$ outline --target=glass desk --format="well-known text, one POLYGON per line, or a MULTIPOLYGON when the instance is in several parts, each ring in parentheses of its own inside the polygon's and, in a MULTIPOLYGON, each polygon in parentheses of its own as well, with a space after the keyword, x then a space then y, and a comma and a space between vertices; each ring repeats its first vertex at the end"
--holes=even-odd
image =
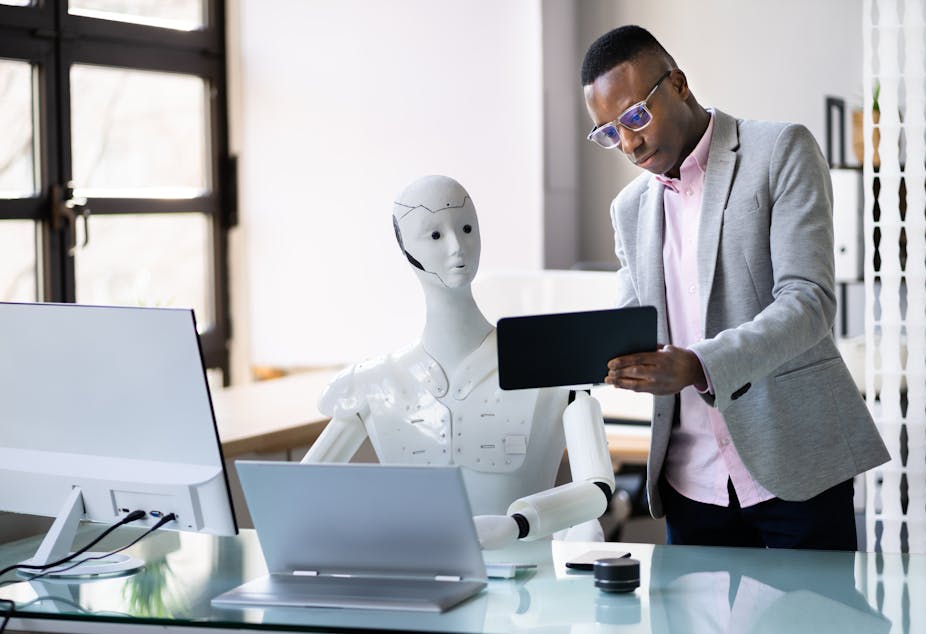
MULTIPOLYGON (((148 566, 136 575, 75 584, 48 580, 22 581, 0 588, 0 597, 16 600, 17 608, 8 630, 107 633, 160 629, 187 633, 197 628, 273 631, 345 632, 365 630, 424 632, 535 632, 552 633, 647 632, 814 632, 926 632, 926 611, 920 603, 926 595, 926 555, 913 555, 666 546, 608 543, 534 543, 542 561, 537 571, 511 580, 491 580, 484 592, 444 614, 359 610, 292 608, 218 609, 209 605, 212 597, 266 572, 256 535, 248 529, 235 538, 221 538, 185 533, 153 534, 127 552, 144 558, 148 566), (590 550, 629 550, 641 563, 641 587, 629 594, 607 594, 595 589, 591 573, 567 571, 564 564, 569 558, 590 550)), ((0 545, 0 568, 32 555, 38 538, 0 545)), ((103 546, 117 548, 138 534, 135 529, 121 529, 103 546)), ((84 527, 80 544, 100 529, 84 527)))

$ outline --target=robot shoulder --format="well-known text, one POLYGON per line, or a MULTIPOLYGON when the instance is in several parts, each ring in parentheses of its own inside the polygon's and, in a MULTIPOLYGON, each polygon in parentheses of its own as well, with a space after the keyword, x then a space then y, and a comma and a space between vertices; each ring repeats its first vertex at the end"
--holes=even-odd
POLYGON ((369 385, 371 381, 371 369, 381 365, 385 358, 371 358, 345 368, 341 371, 328 383, 321 396, 318 403, 319 411, 330 417, 345 417, 364 414, 368 408, 366 395, 369 394, 369 385))
POLYGON ((417 347, 408 347, 393 353, 370 358, 346 368, 336 375, 325 389, 319 401, 319 410, 327 416, 364 416, 370 411, 370 397, 388 395, 393 399, 399 399, 418 390, 424 390, 424 385, 437 383, 446 393, 446 380, 439 368, 432 368, 433 362, 417 347))

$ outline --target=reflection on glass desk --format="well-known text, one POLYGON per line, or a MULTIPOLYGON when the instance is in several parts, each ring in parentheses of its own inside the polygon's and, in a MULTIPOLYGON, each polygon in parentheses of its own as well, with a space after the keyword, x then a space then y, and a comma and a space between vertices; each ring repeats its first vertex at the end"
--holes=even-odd
MULTIPOLYGON (((10 630, 74 632, 125 632, 128 624, 187 632, 196 627, 259 631, 337 631, 364 630, 427 632, 537 632, 550 633, 613 632, 789 632, 926 632, 926 612, 919 603, 926 594, 926 555, 911 555, 666 546, 619 543, 540 542, 535 545, 544 558, 537 571, 509 580, 491 580, 486 590, 448 613, 431 614, 391 611, 290 608, 258 609, 218 609, 210 606, 211 597, 266 573, 255 533, 245 530, 237 537, 215 537, 185 533, 156 534, 132 549, 149 563, 138 575, 73 584, 56 581, 20 581, 0 588, 0 596, 18 602, 10 630), (641 587, 629 594, 607 594, 595 589, 591 573, 569 571, 564 562, 592 548, 599 550, 629 550, 641 563, 641 587)), ((0 546, 0 568, 34 552, 35 538, 0 546)), ((138 532, 124 529, 105 544, 111 548, 125 543, 138 532)))

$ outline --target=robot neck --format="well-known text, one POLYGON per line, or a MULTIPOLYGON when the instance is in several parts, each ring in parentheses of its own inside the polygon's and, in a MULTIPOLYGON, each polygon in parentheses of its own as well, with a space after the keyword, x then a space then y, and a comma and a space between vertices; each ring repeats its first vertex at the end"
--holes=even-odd
POLYGON ((481 344, 494 327, 485 318, 475 302, 469 285, 457 288, 438 287, 425 285, 426 320, 421 340, 423 347, 442 367, 447 372, 453 372, 458 364, 481 344))

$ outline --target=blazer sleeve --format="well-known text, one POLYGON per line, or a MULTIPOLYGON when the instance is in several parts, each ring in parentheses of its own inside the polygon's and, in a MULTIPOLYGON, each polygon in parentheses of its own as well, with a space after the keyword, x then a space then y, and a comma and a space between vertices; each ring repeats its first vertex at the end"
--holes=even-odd
POLYGON ((809 349, 830 333, 835 315, 832 206, 832 187, 828 167, 816 142, 808 130, 801 125, 791 124, 783 128, 773 143, 769 166, 769 190, 771 210, 769 227, 769 250, 773 275, 772 301, 750 321, 723 331, 691 346, 709 372, 715 392, 705 400, 722 411, 732 402, 734 394, 772 373, 775 369, 809 349))

